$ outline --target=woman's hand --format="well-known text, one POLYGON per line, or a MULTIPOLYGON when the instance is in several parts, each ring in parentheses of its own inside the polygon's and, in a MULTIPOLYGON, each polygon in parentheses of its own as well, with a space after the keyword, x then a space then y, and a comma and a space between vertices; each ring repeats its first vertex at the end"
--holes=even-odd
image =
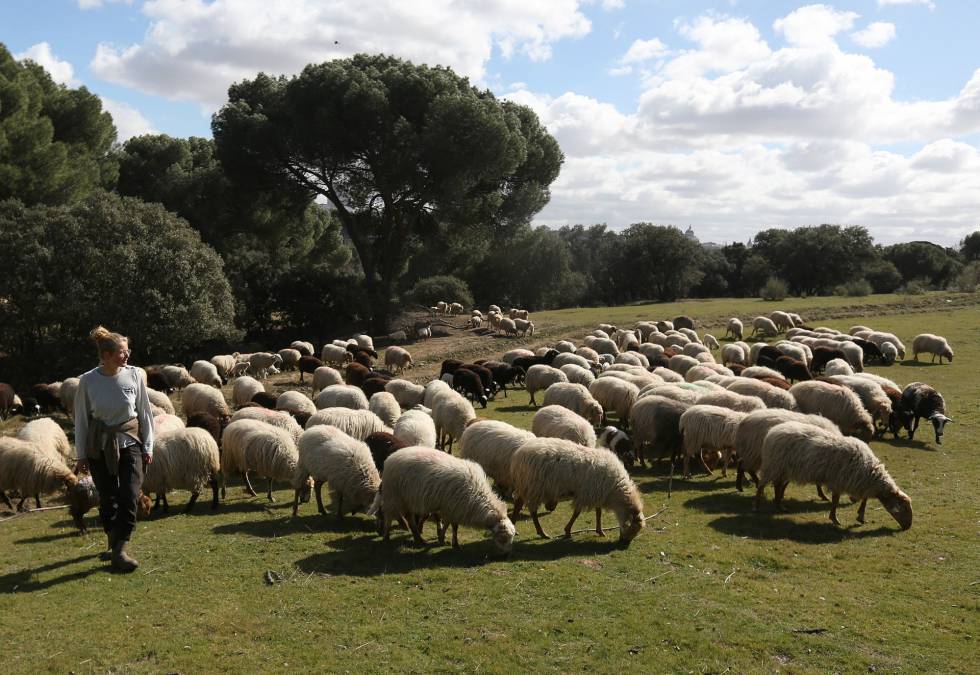
POLYGON ((89 468, 88 462, 86 458, 78 458, 75 465, 74 470, 74 474, 78 475, 82 473, 88 472, 89 468))
POLYGON ((152 462, 153 458, 151 454, 145 454, 145 453, 142 455, 144 466, 150 465, 152 462))

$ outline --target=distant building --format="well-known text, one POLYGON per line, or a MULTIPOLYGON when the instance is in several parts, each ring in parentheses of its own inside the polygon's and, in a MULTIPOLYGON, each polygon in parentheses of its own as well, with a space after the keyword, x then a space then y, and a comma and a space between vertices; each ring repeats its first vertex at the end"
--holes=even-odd
POLYGON ((693 227, 689 225, 687 229, 684 234, 688 238, 696 242, 699 241, 697 237, 694 232, 693 227))

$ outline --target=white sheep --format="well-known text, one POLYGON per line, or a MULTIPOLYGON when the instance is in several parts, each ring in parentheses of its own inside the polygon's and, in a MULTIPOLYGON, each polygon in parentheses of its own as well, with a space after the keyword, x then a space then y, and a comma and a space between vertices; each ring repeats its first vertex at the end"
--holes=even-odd
POLYGON ((791 316, 786 312, 777 310, 770 313, 769 318, 779 331, 794 328, 794 322, 791 316))
POLYGON ((522 348, 514 349, 505 352, 501 357, 501 361, 510 365, 518 358, 529 357, 534 357, 535 353, 530 350, 522 348))
POLYGON ((160 373, 164 380, 170 388, 179 390, 195 382, 194 378, 190 376, 189 372, 182 365, 167 365, 160 368, 160 373))
POLYGON ((779 507, 786 486, 791 482, 804 484, 811 483, 828 486, 832 494, 830 520, 839 526, 836 511, 842 493, 861 501, 857 516, 858 522, 865 523, 865 509, 868 498, 877 498, 904 531, 912 526, 911 498, 900 490, 881 462, 864 442, 820 429, 811 425, 789 422, 771 428, 763 444, 757 496, 757 505, 761 502, 766 484, 773 482, 776 491, 775 504, 779 507))
POLYGON ((639 387, 631 382, 611 377, 603 378, 599 377, 589 387, 589 391, 602 407, 604 411, 604 418, 608 416, 609 412, 614 412, 619 422, 625 425, 629 418, 629 411, 639 395, 639 387))
POLYGON ((79 387, 80 379, 76 377, 71 377, 65 379, 62 383, 60 393, 61 403, 69 418, 73 418, 74 414, 74 401, 79 387))
POLYGON ((453 442, 459 439, 468 424, 477 417, 471 403, 467 399, 455 392, 451 392, 451 394, 437 397, 432 408, 432 417, 435 424, 437 436, 437 447, 451 453, 453 442))
POLYGON ((78 479, 61 458, 46 452, 42 452, 34 443, 11 437, 0 437, 0 500, 13 510, 13 506, 6 494, 6 490, 17 490, 22 497, 17 508, 21 511, 27 498, 33 495, 37 509, 41 508, 40 495, 52 493, 63 489, 70 490, 78 483, 78 479))
POLYGON ((703 344, 711 350, 720 350, 720 344, 717 338, 711 334, 705 334, 703 338, 703 344))
MULTIPOLYGON (((164 411, 169 414, 175 414, 175 409, 173 403, 167 395, 162 392, 157 391, 151 388, 147 387, 148 398, 151 405, 164 411)), ((64 401, 64 392, 65 386, 63 382, 62 388, 64 401)))
MULTIPOLYGON (((765 408, 766 406, 762 399, 754 395, 744 395, 725 389, 707 392, 698 399, 698 404, 708 405, 722 407, 735 411, 746 413, 765 408)), ((699 385, 703 386, 703 381, 699 385)))
POLYGON ((704 450, 721 452, 723 476, 727 476, 727 467, 731 455, 735 448, 735 437, 739 424, 745 417, 746 413, 715 405, 699 403, 684 412, 679 419, 679 428, 683 438, 684 455, 683 471, 685 476, 690 476, 689 465, 690 457, 697 455, 710 475, 712 471, 708 466, 703 457, 704 450))
POLYGON ((437 440, 435 424, 430 414, 421 410, 411 409, 405 411, 394 424, 393 435, 405 444, 412 446, 421 446, 435 448, 437 440))
POLYGON ((844 386, 817 381, 795 383, 789 390, 796 400, 800 411, 809 414, 819 414, 833 421, 844 434, 855 435, 864 440, 871 440, 874 433, 874 423, 856 394, 844 386))
POLYGON ((294 390, 290 390, 281 393, 277 398, 276 403, 276 409, 282 411, 287 411, 291 413, 301 413, 307 415, 312 415, 317 411, 317 407, 310 398, 302 392, 294 390))
POLYGON ((282 371, 289 371, 297 368, 302 355, 300 351, 292 348, 285 348, 278 351, 277 354, 280 359, 282 371))
POLYGON ((60 425, 51 418, 38 418, 27 423, 17 434, 17 438, 34 444, 39 451, 50 457, 58 459, 68 466, 73 466, 74 452, 66 434, 60 425))
POLYGON ((455 393, 449 384, 442 380, 433 380, 425 385, 424 390, 422 405, 430 409, 434 408, 435 402, 438 398, 455 393))
POLYGON ((638 352, 622 352, 615 357, 615 363, 632 365, 644 368, 649 367, 649 361, 644 355, 638 352))
POLYGON ((411 382, 403 379, 394 379, 387 382, 385 386, 385 390, 393 395, 402 409, 408 409, 413 407, 422 403, 425 390, 423 386, 411 382))
POLYGON ((401 414, 401 408, 394 396, 390 393, 386 391, 381 391, 373 394, 369 401, 369 410, 378 416, 386 426, 391 427, 393 426, 401 414))
POLYGON ((307 355, 312 356, 316 353, 313 344, 307 341, 296 340, 290 344, 289 348, 299 351, 301 355, 307 355))
POLYGON ((638 535, 644 526, 643 503, 638 489, 615 454, 604 449, 597 450, 558 438, 537 438, 527 442, 514 453, 511 465, 513 484, 515 518, 525 504, 529 508, 538 536, 548 538, 538 519, 538 509, 543 504, 555 503, 563 499, 572 498, 573 514, 565 529, 566 538, 571 536, 573 524, 582 510, 597 509, 596 532, 603 536, 601 525, 601 509, 610 509, 615 513, 620 527, 620 542, 628 543, 638 535))
POLYGON ((728 320, 726 327, 726 337, 732 336, 731 337, 736 340, 741 340, 743 337, 743 332, 744 330, 742 321, 737 318, 733 317, 728 320))
POLYGON ((218 509, 218 477, 221 472, 218 443, 207 430, 200 428, 184 428, 164 433, 157 437, 154 444, 153 461, 146 466, 142 487, 145 494, 156 494, 157 507, 162 500, 165 510, 169 507, 166 497, 168 490, 185 489, 192 493, 183 513, 191 512, 201 492, 209 485, 213 491, 212 509, 218 509))
POLYGON ((190 374, 197 382, 221 389, 223 382, 216 366, 212 362, 201 360, 197 360, 191 365, 190 374))
POLYGON ((599 362, 599 354, 593 349, 585 346, 577 348, 575 354, 585 359, 591 364, 595 364, 599 362))
POLYGON ((875 331, 863 338, 873 343, 881 349, 884 343, 889 342, 893 344, 897 350, 899 358, 904 359, 906 355, 906 348, 899 338, 893 334, 887 332, 875 331))
POLYGON ((216 389, 208 384, 192 383, 184 389, 181 399, 184 417, 188 417, 196 413, 208 413, 221 420, 230 419, 231 413, 220 389, 216 389))
POLYGON ((764 366, 751 366, 741 371, 741 376, 745 378, 773 378, 784 381, 787 381, 785 376, 778 371, 764 366))
POLYGON ((779 332, 774 322, 769 318, 765 316, 757 316, 752 320, 753 330, 751 335, 770 336, 776 336, 779 332))
POLYGON ((772 385, 767 382, 751 378, 739 377, 730 383, 723 386, 730 391, 744 396, 757 397, 769 408, 778 408, 790 410, 795 410, 797 406, 795 399, 788 391, 772 385))
POLYGON ((509 493, 512 482, 510 472, 510 465, 513 453, 526 442, 534 438, 535 434, 500 421, 492 420, 481 420, 472 424, 465 429, 459 441, 459 457, 473 461, 481 465, 488 477, 494 480, 498 489, 505 494, 509 493))
POLYGON ((880 384, 871 380, 854 376, 836 375, 826 378, 833 382, 843 385, 852 390, 859 398, 866 411, 870 414, 873 420, 884 428, 888 428, 893 410, 892 402, 880 384))
POLYGON ((689 404, 693 404, 705 393, 703 389, 686 383, 682 384, 674 383, 653 384, 640 391, 637 401, 650 396, 659 396, 682 402, 689 404))
POLYGON ((293 437, 294 441, 298 441, 303 429, 292 415, 282 410, 272 410, 261 407, 246 407, 235 412, 232 416, 231 421, 233 422, 242 419, 248 419, 261 421, 280 428, 286 431, 293 437))
POLYGON ((590 369, 581 367, 575 364, 570 363, 560 367, 560 369, 566 376, 569 382, 583 385, 587 387, 596 379, 590 369))
POLYGON ((391 428, 387 427, 377 415, 369 410, 358 410, 342 407, 327 407, 319 410, 306 421, 305 429, 310 429, 319 425, 332 425, 352 438, 362 441, 373 433, 380 432, 391 433, 391 428))
POLYGON ((311 385, 314 396, 328 386, 344 384, 344 380, 339 371, 329 366, 319 366, 314 371, 311 385))
POLYGON ((516 529, 508 517, 505 504, 493 491, 485 473, 479 464, 428 448, 412 446, 397 451, 386 459, 384 479, 372 509, 379 514, 384 541, 389 541, 391 520, 406 520, 416 543, 423 543, 421 523, 428 514, 436 514, 439 542, 444 543, 447 529, 452 526, 452 547, 458 549, 458 526, 462 525, 489 529, 498 552, 507 553, 511 551, 516 529))
POLYGON ((835 358, 827 362, 824 367, 824 375, 828 377, 836 375, 853 376, 854 372, 849 363, 843 359, 835 358))
POLYGON ((885 341, 878 345, 882 354, 883 360, 886 365, 890 365, 896 361, 900 356, 898 348, 892 343, 888 341, 885 341))
MULTIPOLYGON (((247 419, 240 419, 229 424, 224 430, 221 438, 222 492, 229 474, 239 473, 243 474, 246 490, 252 496, 256 495, 249 477, 250 472, 269 480, 267 496, 270 501, 275 501, 272 492, 273 480, 292 481, 296 469, 298 458, 296 443, 287 431, 257 420, 247 419)), ((307 490, 306 500, 309 494, 307 490)))
POLYGON ((369 405, 367 397, 359 387, 348 385, 330 385, 319 392, 314 399, 314 403, 317 410, 329 407, 345 407, 358 410, 369 410, 369 405))
POLYGON ((236 379, 233 384, 232 393, 233 402, 236 407, 240 407, 250 402, 256 393, 265 391, 264 385, 253 377, 245 375, 236 379))
POLYGON ((535 393, 539 391, 543 391, 555 383, 567 383, 568 379, 564 372, 554 367, 542 364, 536 364, 528 368, 525 379, 525 385, 530 397, 530 404, 537 405, 535 401, 535 393))
POLYGON ((153 422, 154 426, 154 434, 157 435, 167 433, 171 431, 182 429, 186 427, 184 421, 176 415, 164 413, 159 415, 154 416, 153 422))
POLYGON ((523 337, 525 336, 529 337, 533 336, 535 327, 533 322, 529 320, 518 318, 513 319, 515 326, 515 332, 523 337))
POLYGON ((327 425, 318 425, 304 431, 298 442, 298 459, 293 481, 295 493, 293 505, 293 516, 297 515, 300 498, 312 477, 319 514, 326 514, 322 499, 322 485, 327 482, 331 501, 335 503, 338 520, 342 519, 345 505, 352 513, 371 506, 379 490, 381 479, 369 449, 364 442, 352 438, 335 427, 327 425))
POLYGON ((557 405, 545 405, 536 412, 532 420, 531 430, 535 436, 565 439, 584 446, 595 447, 597 438, 594 428, 589 422, 579 415, 565 407, 557 405))
POLYGON ((686 374, 688 370, 701 364, 696 358, 681 354, 678 354, 671 357, 668 361, 668 368, 678 373, 682 376, 686 374))
POLYGON ((258 379, 264 379, 269 375, 277 372, 282 365, 282 358, 277 354, 266 352, 257 352, 250 355, 248 359, 249 365, 249 371, 255 374, 258 379))
POLYGON ((394 373, 400 373, 413 365, 411 354, 404 348, 397 346, 390 346, 385 349, 384 356, 384 366, 394 373))
POLYGON ((554 348, 558 351, 564 353, 571 353, 575 352, 576 348, 574 343, 570 341, 564 340, 557 343, 554 348))
POLYGON ((346 348, 347 347, 334 344, 325 344, 321 351, 321 361, 327 365, 343 366, 352 360, 353 356, 346 348))
POLYGON ((654 369, 653 374, 661 378, 664 382, 671 383, 682 383, 685 381, 683 376, 665 367, 658 367, 654 369))
POLYGON ((913 338, 912 345, 913 359, 917 362, 919 353, 926 353, 932 355, 932 363, 938 355, 940 364, 945 356, 949 362, 952 362, 954 354, 946 338, 933 334, 924 333, 918 335, 913 338))
POLYGON ((216 355, 211 358, 210 363, 215 366, 218 373, 221 378, 229 378, 237 362, 235 354, 226 354, 224 355, 216 355))
POLYGON ((559 405, 569 409, 582 417, 594 426, 598 426, 601 422, 603 417, 603 408, 584 385, 567 382, 559 382, 548 387, 544 394, 543 406, 559 405))

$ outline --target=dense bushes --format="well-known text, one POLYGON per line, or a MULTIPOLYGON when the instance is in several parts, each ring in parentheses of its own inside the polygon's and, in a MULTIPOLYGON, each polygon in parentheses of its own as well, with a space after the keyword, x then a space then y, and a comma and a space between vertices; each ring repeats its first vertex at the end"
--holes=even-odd
POLYGON ((458 302, 467 308, 473 307, 474 302, 472 294, 466 282, 458 277, 449 275, 440 275, 422 279, 411 288, 405 295, 405 301, 426 307, 434 306, 437 302, 442 301, 449 303, 458 302))

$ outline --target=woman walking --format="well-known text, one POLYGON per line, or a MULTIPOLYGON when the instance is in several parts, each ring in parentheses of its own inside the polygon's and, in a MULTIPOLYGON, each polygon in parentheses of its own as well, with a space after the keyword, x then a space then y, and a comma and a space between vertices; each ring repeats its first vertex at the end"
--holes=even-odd
POLYGON ((100 497, 99 511, 103 527, 108 537, 108 550, 100 556, 102 560, 110 560, 114 569, 121 571, 134 571, 139 563, 129 555, 127 549, 136 521, 137 507, 145 466, 152 461, 153 419, 145 382, 140 369, 127 365, 130 352, 127 338, 99 326, 88 335, 96 345, 101 365, 81 375, 75 402, 75 441, 78 458, 75 473, 89 469, 100 497))

